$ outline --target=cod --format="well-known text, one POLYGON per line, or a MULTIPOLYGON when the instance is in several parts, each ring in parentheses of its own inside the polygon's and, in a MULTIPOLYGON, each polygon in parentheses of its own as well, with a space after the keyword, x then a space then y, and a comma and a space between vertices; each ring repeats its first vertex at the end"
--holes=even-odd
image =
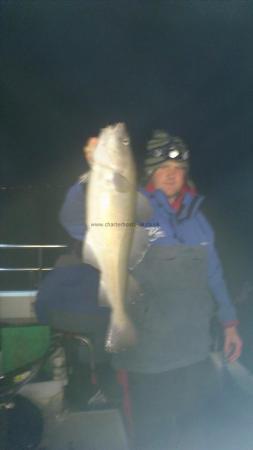
MULTIPOLYGON (((137 295, 138 288, 128 270, 130 249, 132 245, 133 235, 136 229, 135 225, 137 196, 136 187, 136 168, 126 127, 122 122, 102 129, 99 135, 98 142, 93 154, 91 170, 88 181, 86 203, 86 222, 88 230, 83 245, 83 260, 99 269, 101 273, 99 293, 100 304, 108 304, 111 309, 110 322, 105 347, 107 351, 112 352, 126 349, 136 342, 136 330, 126 311, 126 302, 127 292, 132 292, 132 296, 137 295)), ((147 240, 137 238, 135 246, 138 255, 144 254, 143 248, 147 246, 147 240), (143 242, 138 246, 137 241, 143 242)))

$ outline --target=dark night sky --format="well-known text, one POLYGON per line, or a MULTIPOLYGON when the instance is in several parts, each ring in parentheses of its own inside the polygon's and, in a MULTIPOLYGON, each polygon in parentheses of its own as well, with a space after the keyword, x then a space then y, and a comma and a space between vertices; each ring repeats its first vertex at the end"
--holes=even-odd
MULTIPOLYGON (((252 154, 253 6, 251 0, 147 1, 29 1, 17 2, 11 1, 2 2, 1 79, 3 110, 1 125, 1 185, 32 185, 34 189, 43 189, 55 202, 52 208, 52 223, 57 222, 57 211, 67 187, 84 169, 81 153, 81 147, 85 139, 110 122, 121 120, 127 121, 132 138, 137 159, 141 163, 145 140, 154 127, 163 127, 182 136, 190 146, 192 157, 192 172, 197 185, 208 197, 207 208, 212 223, 219 228, 222 251, 230 260, 230 252, 240 254, 247 261, 247 250, 252 242, 251 230, 253 225, 251 203, 253 158, 252 154), (227 243, 222 239, 229 235, 227 243)), ((18 201, 13 193, 9 206, 2 209, 6 220, 12 221, 14 208, 18 201)), ((47 217, 47 232, 44 231, 44 238, 56 240, 62 235, 59 230, 50 236, 50 221, 47 217)), ((26 194, 18 194, 22 205, 28 204, 26 194)), ((28 240, 27 231, 19 234, 19 240, 28 240)), ((13 236, 4 234, 10 242, 13 236)), ((47 200, 40 204, 46 208, 47 200)), ((29 209, 34 204, 31 198, 29 209)), ((45 212, 40 210, 41 218, 45 212)))

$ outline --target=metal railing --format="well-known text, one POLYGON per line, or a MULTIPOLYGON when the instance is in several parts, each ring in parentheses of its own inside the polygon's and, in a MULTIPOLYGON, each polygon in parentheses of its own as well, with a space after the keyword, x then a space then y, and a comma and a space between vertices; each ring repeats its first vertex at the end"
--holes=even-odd
POLYGON ((57 244, 53 245, 27 244, 0 244, 0 250, 23 250, 21 249, 27 250, 31 250, 35 249, 37 252, 37 262, 34 266, 25 267, 25 265, 20 267, 19 265, 12 267, 0 267, 0 273, 7 272, 37 272, 37 282, 40 281, 42 273, 49 271, 54 268, 50 266, 44 266, 44 250, 62 249, 67 248, 67 245, 57 244))
POLYGON ((12 268, 10 267, 6 268, 0 267, 0 271, 45 271, 52 270, 52 267, 43 267, 43 249, 48 248, 65 248, 68 246, 64 245, 31 245, 9 244, 0 244, 0 249, 33 249, 37 248, 38 250, 38 265, 37 267, 25 268, 26 267, 18 268, 12 268))

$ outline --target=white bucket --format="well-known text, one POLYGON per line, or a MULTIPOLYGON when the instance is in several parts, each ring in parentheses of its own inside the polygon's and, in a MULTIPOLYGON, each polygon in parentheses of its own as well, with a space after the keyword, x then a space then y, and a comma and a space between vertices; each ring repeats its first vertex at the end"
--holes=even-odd
POLYGON ((62 381, 57 381, 53 380, 53 381, 40 382, 36 383, 29 383, 20 389, 19 393, 29 399, 41 409, 43 413, 47 415, 52 413, 55 414, 59 414, 63 409, 64 390, 64 386, 62 381))

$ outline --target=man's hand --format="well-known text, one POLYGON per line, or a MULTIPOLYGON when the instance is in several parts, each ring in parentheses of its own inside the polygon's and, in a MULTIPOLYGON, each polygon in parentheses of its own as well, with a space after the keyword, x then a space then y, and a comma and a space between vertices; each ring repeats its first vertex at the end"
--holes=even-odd
POLYGON ((84 147, 83 146, 83 151, 85 158, 90 165, 92 164, 92 160, 93 154, 94 151, 98 142, 98 138, 96 137, 92 137, 88 139, 84 147))
POLYGON ((224 329, 224 350, 225 358, 226 356, 228 362, 231 363, 237 360, 240 356, 242 349, 242 341, 239 335, 235 326, 232 326, 224 329))

